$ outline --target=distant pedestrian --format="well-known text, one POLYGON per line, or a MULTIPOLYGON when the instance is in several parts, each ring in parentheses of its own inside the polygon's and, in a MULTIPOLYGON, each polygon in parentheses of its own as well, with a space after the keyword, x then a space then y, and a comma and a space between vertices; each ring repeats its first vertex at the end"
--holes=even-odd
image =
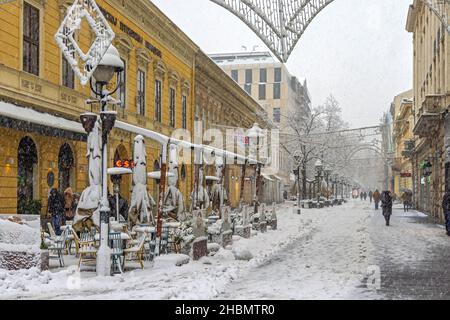
POLYGON ((62 219, 64 211, 64 201, 63 197, 59 192, 57 189, 53 188, 54 189, 51 189, 48 201, 48 213, 51 215, 52 219, 52 223, 54 228, 57 235, 61 235, 61 231, 60 226, 61 228, 62 219))
POLYGON ((390 224, 390 220, 392 213, 393 199, 391 194, 390 191, 384 191, 381 196, 381 200, 382 204, 383 215, 386 221, 386 226, 389 226, 390 224))
POLYGON ((443 198, 443 204, 442 204, 444 212, 446 227, 447 235, 450 236, 450 191, 446 191, 443 198))
POLYGON ((373 192, 371 191, 369 191, 369 198, 371 204, 373 200, 373 192))
POLYGON ((381 199, 381 195, 378 189, 373 193, 373 199, 375 203, 375 210, 378 210, 379 208, 379 204, 381 199))
POLYGON ((411 192, 407 190, 402 194, 401 199, 402 200, 404 207, 404 212, 409 212, 409 209, 412 208, 412 192, 411 192))

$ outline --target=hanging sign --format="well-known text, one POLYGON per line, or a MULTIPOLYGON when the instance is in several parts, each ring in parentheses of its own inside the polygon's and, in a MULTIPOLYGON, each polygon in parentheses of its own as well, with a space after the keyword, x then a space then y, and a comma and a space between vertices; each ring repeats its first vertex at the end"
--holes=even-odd
POLYGON ((67 14, 57 32, 55 36, 56 42, 61 49, 64 56, 83 86, 87 84, 92 76, 101 60, 111 45, 115 35, 108 23, 105 17, 94 0, 76 0, 68 10, 67 14), (75 33, 81 29, 82 20, 86 21, 94 33, 95 37, 91 46, 87 52, 83 52, 79 45, 75 39, 75 33))
POLYGON ((115 167, 119 168, 123 168, 132 169, 135 167, 135 164, 133 160, 117 160, 115 163, 115 167))

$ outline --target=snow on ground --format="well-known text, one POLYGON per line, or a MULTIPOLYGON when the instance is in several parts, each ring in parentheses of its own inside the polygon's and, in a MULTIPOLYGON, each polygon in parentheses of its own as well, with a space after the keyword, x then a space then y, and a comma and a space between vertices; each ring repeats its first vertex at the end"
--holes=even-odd
MULTIPOLYGON (((292 244, 308 236, 312 231, 311 222, 298 215, 293 215, 291 206, 285 205, 280 209, 278 230, 260 234, 250 239, 240 239, 235 242, 231 250, 221 249, 213 256, 206 257, 197 262, 192 262, 177 268, 172 258, 165 256, 157 258, 154 264, 147 262, 145 271, 135 269, 122 275, 106 279, 96 277, 95 272, 81 272, 81 278, 74 268, 54 272, 30 273, 24 286, 20 285, 16 287, 10 283, 22 282, 23 272, 8 272, 8 280, 0 278, 0 299, 34 298, 53 299, 68 297, 72 299, 188 299, 210 299, 221 293, 230 282, 253 272, 256 268, 269 262, 272 257, 283 251, 292 244), (250 261, 242 260, 236 260, 235 255, 245 255, 245 250, 249 250, 253 257, 250 261)), ((52 266, 56 266, 56 262, 52 261, 52 266)), ((132 265, 137 268, 137 264, 132 265)))
POLYGON ((216 298, 223 299, 333 299, 350 298, 354 295, 363 295, 357 288, 362 282, 368 268, 367 253, 371 248, 366 227, 365 226, 370 217, 368 213, 361 212, 360 203, 351 203, 340 207, 326 208, 319 210, 303 210, 302 221, 308 221, 308 225, 313 226, 303 239, 291 242, 282 250, 268 258, 265 264, 259 266, 253 270, 252 274, 241 281, 234 282, 221 294, 216 298))
POLYGON ((38 252, 40 249, 40 234, 39 227, 36 228, 34 222, 30 222, 33 228, 26 224, 22 225, 6 220, 0 219, 0 251, 19 252, 38 252))
MULTIPOLYGON (((57 262, 52 260, 53 272, 41 272, 35 270, 12 272, 0 271, 0 299, 129 299, 133 300, 146 299, 296 299, 375 299, 402 297, 411 297, 422 292, 422 284, 427 287, 424 297, 450 295, 445 279, 442 286, 435 289, 446 266, 444 252, 450 257, 450 243, 444 231, 438 226, 426 222, 426 216, 416 212, 404 213, 398 209, 394 210, 391 227, 386 227, 380 211, 375 211, 369 203, 358 200, 333 208, 303 210, 301 215, 294 214, 292 205, 283 205, 279 210, 278 230, 256 235, 250 239, 234 237, 234 245, 226 249, 222 248, 197 262, 188 262, 185 255, 167 255, 158 257, 154 263, 146 262, 145 271, 139 270, 137 264, 123 275, 107 278, 96 277, 95 272, 85 271, 79 274, 74 267, 67 270, 57 269, 57 262), (381 290, 374 291, 366 285, 374 271, 373 267, 381 268, 381 290)), ((68 258, 65 262, 72 266, 77 262, 74 258, 68 258)))

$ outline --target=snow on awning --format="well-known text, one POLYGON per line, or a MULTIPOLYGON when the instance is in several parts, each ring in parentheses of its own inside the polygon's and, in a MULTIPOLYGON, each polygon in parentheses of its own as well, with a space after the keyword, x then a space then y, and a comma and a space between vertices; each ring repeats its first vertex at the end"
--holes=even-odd
POLYGON ((39 112, 30 108, 23 107, 2 101, 0 101, 0 116, 4 116, 16 120, 29 122, 35 124, 53 128, 76 133, 86 134, 86 133, 81 124, 77 122, 73 121, 57 116, 46 113, 39 112))
POLYGON ((270 176, 265 174, 261 174, 262 177, 269 181, 274 181, 270 176))

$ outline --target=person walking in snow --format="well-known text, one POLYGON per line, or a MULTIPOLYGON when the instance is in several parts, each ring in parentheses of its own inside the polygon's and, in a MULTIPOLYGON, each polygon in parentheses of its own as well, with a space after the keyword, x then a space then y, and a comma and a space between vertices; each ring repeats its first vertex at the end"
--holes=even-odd
POLYGON ((373 200, 373 192, 371 191, 369 191, 369 200, 371 204, 373 200))
POLYGON ((57 189, 53 188, 54 189, 51 189, 48 201, 48 213, 51 214, 53 227, 57 235, 61 235, 61 231, 60 226, 61 228, 62 219, 64 211, 64 200, 63 196, 59 193, 57 189))
POLYGON ((375 210, 378 210, 379 208, 379 204, 381 199, 381 195, 378 189, 373 193, 373 199, 375 203, 375 210))
POLYGON ((412 193, 409 191, 407 190, 402 194, 401 199, 402 200, 404 207, 404 212, 408 212, 409 210, 412 206, 412 193))
POLYGON ((390 191, 384 191, 381 196, 381 200, 382 204, 383 215, 386 221, 386 226, 389 226, 390 224, 390 220, 392 213, 393 199, 391 194, 390 191))
POLYGON ((450 236, 450 191, 446 191, 443 198, 443 202, 442 205, 444 213, 446 226, 447 235, 450 236))

